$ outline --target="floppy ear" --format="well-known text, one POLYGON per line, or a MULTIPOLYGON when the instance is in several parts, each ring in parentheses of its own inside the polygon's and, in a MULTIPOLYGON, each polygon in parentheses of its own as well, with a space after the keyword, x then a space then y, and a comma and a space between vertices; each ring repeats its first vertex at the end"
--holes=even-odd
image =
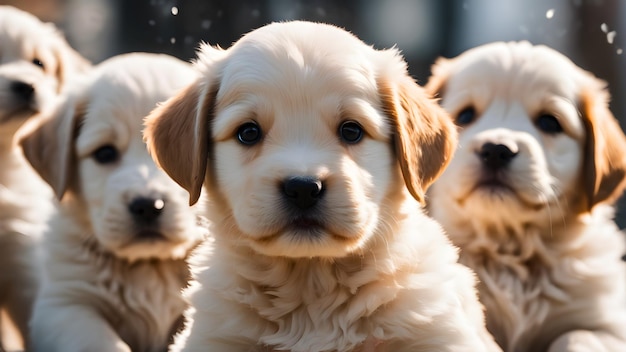
POLYGON ((212 119, 215 92, 204 89, 204 85, 198 81, 183 90, 153 110, 145 121, 144 139, 153 158, 160 167, 176 182, 188 191, 190 196, 190 205, 195 204, 199 198, 206 171, 210 145, 211 141, 209 120, 212 119))
POLYGON ((587 135, 585 145, 583 169, 583 179, 585 192, 587 200, 587 210, 591 210, 596 204, 604 202, 613 203, 622 193, 626 184, 626 138, 620 126, 608 108, 608 92, 600 90, 588 90, 582 93, 581 106, 582 117, 586 127, 587 135))
POLYGON ((57 67, 56 76, 59 82, 59 91, 61 91, 73 77, 87 72, 92 66, 90 62, 70 46, 61 32, 53 25, 49 23, 46 23, 57 37, 57 40, 49 42, 52 47, 51 50, 57 62, 57 67))
POLYGON ((416 200, 424 204, 426 190, 445 168, 454 154, 457 143, 457 135, 456 128, 447 114, 435 101, 428 97, 425 91, 410 76, 405 76, 398 82, 379 82, 379 86, 383 107, 393 127, 394 133, 394 147, 407 188, 416 200))
POLYGON ((432 73, 427 82, 424 88, 429 95, 435 97, 441 98, 445 93, 445 87, 450 74, 451 59, 441 57, 436 60, 435 65, 432 65, 431 69, 432 73))
POLYGON ((51 186, 60 201, 67 190, 75 171, 76 159, 74 151, 74 143, 78 130, 78 126, 83 114, 83 108, 79 106, 71 99, 67 99, 55 110, 55 114, 42 121, 38 127, 23 137, 20 141, 25 157, 42 178, 51 186))

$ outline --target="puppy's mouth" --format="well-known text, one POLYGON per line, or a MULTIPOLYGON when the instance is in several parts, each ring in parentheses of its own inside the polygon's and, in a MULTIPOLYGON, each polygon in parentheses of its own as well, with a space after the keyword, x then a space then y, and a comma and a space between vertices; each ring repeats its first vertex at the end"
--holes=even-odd
POLYGON ((473 194, 478 193, 484 196, 492 197, 489 199, 497 199, 501 201, 509 197, 513 198, 524 205, 525 207, 537 210, 541 209, 546 204, 534 202, 528 199, 508 181, 505 175, 494 173, 484 173, 464 197, 457 200, 462 204, 463 202, 473 194))
POLYGON ((285 224, 278 230, 270 235, 257 239, 261 242, 271 242, 281 237, 286 236, 294 239, 303 240, 318 240, 325 236, 329 236, 336 239, 340 239, 344 237, 336 234, 329 228, 329 226, 322 221, 314 217, 306 216, 296 216, 285 222, 285 224))
POLYGON ((294 232, 300 234, 306 235, 310 235, 316 237, 321 236, 325 231, 325 225, 320 221, 312 217, 303 216, 299 216, 292 219, 285 227, 283 232, 294 232))
POLYGON ((484 172, 469 191, 465 197, 461 197, 464 199, 475 193, 486 194, 490 196, 496 196, 500 198, 510 195, 519 198, 515 189, 506 179, 507 178, 499 173, 489 172, 484 172))
POLYGON ((167 239, 165 235, 160 231, 153 229, 141 229, 137 231, 136 231, 133 237, 134 242, 135 241, 166 241, 167 239))

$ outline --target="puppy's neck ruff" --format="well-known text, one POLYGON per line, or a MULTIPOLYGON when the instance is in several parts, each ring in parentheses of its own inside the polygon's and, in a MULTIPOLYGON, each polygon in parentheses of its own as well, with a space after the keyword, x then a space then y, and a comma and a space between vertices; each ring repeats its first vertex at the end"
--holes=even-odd
POLYGON ((54 258, 54 265, 45 265, 49 282, 44 288, 54 290, 55 286, 71 285, 78 291, 72 296, 75 304, 97 307, 121 338, 134 350, 152 350, 166 347, 173 332, 180 328, 182 311, 186 308, 186 303, 179 292, 187 286, 190 275, 188 266, 185 259, 168 260, 158 260, 154 259, 131 262, 117 257, 100 246, 90 233, 91 230, 88 217, 84 215, 84 205, 70 192, 64 198, 59 217, 54 219, 51 232, 44 239, 49 252, 48 256, 54 258))
MULTIPOLYGON (((419 298, 434 295, 455 276, 457 255, 445 236, 441 236, 439 225, 422 214, 417 202, 403 202, 410 205, 400 211, 394 209, 397 223, 381 224, 377 234, 371 239, 363 250, 340 258, 294 258, 265 256, 244 245, 238 245, 229 221, 215 223, 215 241, 210 252, 198 250, 209 259, 208 266, 211 272, 220 272, 224 275, 203 275, 209 271, 198 273, 205 289, 239 307, 247 307, 246 311, 260 321, 262 326, 260 336, 250 338, 278 350, 309 351, 319 350, 368 351, 382 344, 387 348, 393 344, 394 339, 422 340, 426 345, 434 332, 430 330, 438 319, 436 309, 426 305, 432 303, 428 298, 421 304, 419 298), (397 310, 415 309, 417 315, 423 314, 423 331, 414 331, 415 320, 409 323, 393 317, 400 314, 397 310), (221 292, 235 293, 225 298, 221 292), (410 304, 404 305, 403 300, 411 300, 410 304)), ((241 336, 231 338, 246 339, 241 336)))
MULTIPOLYGON (((576 317, 576 308, 571 302, 584 302, 588 305, 607 305, 600 302, 607 297, 614 297, 624 290, 624 285, 611 286, 606 284, 624 276, 624 267, 614 264, 625 250, 623 238, 616 225, 611 220, 614 211, 608 206, 597 206, 593 212, 573 217, 566 222, 554 226, 549 234, 535 226, 503 227, 468 226, 456 229, 447 228, 454 243, 462 248, 460 262, 474 269, 480 279, 479 288, 481 300, 487 311, 487 326, 504 350, 545 350, 550 342, 549 337, 556 337, 567 329, 587 328, 592 329, 603 326, 604 322, 599 313, 595 316, 576 317), (547 331, 550 325, 560 326, 559 331, 547 331), (541 341, 535 336, 544 336, 541 341)), ((608 305, 617 303, 609 298, 608 305)), ((612 309, 622 309, 617 305, 612 309)))

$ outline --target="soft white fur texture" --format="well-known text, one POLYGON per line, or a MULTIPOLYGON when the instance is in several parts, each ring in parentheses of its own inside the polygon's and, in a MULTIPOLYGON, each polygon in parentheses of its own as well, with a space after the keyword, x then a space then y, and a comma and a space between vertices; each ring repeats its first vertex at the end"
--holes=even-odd
POLYGON ((182 321, 182 313, 187 305, 181 293, 190 277, 186 260, 188 253, 204 237, 207 227, 187 204, 187 193, 154 164, 142 139, 143 118, 160 102, 197 77, 190 65, 167 55, 135 53, 116 56, 98 65, 84 81, 77 84, 53 116, 32 133, 25 137, 22 142, 27 158, 53 188, 61 200, 59 214, 53 221, 44 241, 45 259, 45 278, 31 320, 33 351, 164 351, 182 321), (140 223, 133 218, 129 210, 134 199, 144 197, 161 200, 161 213, 154 222, 140 223), (109 162, 98 162, 96 156, 107 145, 117 150, 118 157, 109 162))
POLYGON ((446 164, 457 142, 453 125, 439 108, 408 75, 406 65, 397 50, 375 50, 344 30, 330 25, 298 21, 270 24, 247 34, 226 51, 204 45, 195 64, 202 78, 155 110, 147 119, 144 134, 155 159, 178 182, 188 189, 193 203, 204 184, 209 202, 208 212, 215 242, 207 242, 195 252, 197 283, 188 291, 194 308, 187 313, 194 323, 178 338, 173 350, 200 351, 475 351, 498 350, 484 327, 482 307, 478 304, 473 273, 457 263, 457 253, 437 223, 423 214, 420 203, 424 191, 446 164), (322 192, 314 206, 299 209, 290 204, 285 184, 290 177, 310 177, 320 182, 322 192), (257 125, 262 135, 258 142, 248 146, 238 141, 239 130, 251 122, 257 125), (350 121, 363 129, 363 138, 351 144, 342 137, 342 123, 350 121))
MULTIPOLYGON (((41 115, 53 106, 55 100, 71 78, 89 69, 89 64, 72 49, 53 25, 43 23, 30 14, 9 6, 0 6, 0 309, 6 310, 23 337, 27 338, 27 325, 38 284, 38 266, 37 244, 53 209, 54 198, 50 189, 24 159, 17 141, 24 130, 38 122, 41 115)), ((3 344, 0 335, 0 350, 3 344)), ((0 324, 6 326, 6 321, 0 324)))
POLYGON ((426 89, 441 96, 441 104, 460 125, 459 148, 446 171, 429 190, 428 207, 431 215, 440 222, 461 250, 461 262, 473 268, 480 278, 480 297, 487 311, 487 327, 505 351, 626 351, 626 316, 625 267, 620 258, 625 251, 624 238, 613 221, 612 203, 623 191, 626 168, 626 141, 620 127, 608 109, 608 94, 604 83, 575 65, 563 55, 545 46, 534 46, 526 42, 488 44, 468 51, 453 59, 440 59, 435 65, 426 89), (516 155, 504 166, 491 173, 482 160, 490 157, 481 149, 488 143, 505 146, 516 155), (562 131, 554 130, 554 120, 562 127, 562 131), (474 109, 475 114, 468 116, 468 108, 474 109))

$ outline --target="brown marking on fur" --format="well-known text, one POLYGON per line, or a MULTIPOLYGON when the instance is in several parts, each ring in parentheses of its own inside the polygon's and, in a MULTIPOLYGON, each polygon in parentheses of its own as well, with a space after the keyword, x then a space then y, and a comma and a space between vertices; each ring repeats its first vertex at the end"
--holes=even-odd
POLYGON ((152 111, 145 121, 144 139, 153 158, 162 169, 175 181, 190 193, 190 205, 195 204, 199 198, 206 173, 212 141, 210 129, 210 122, 213 117, 213 111, 216 90, 208 89, 205 94, 203 86, 199 81, 183 90, 152 111))
POLYGON ((581 106, 582 118, 586 128, 587 138, 585 142, 583 168, 583 182, 586 199, 586 206, 585 211, 590 211, 597 203, 614 203, 622 193, 626 185, 626 138, 620 126, 608 108, 608 93, 587 90, 581 94, 581 106))
POLYGON ((422 88, 408 76, 400 82, 394 83, 383 81, 379 82, 379 89, 383 107, 393 128, 394 134, 393 138, 395 151, 407 187, 414 198, 423 204, 425 200, 425 192, 430 185, 443 171, 453 156, 457 143, 457 133, 454 125, 446 112, 430 98, 426 94, 422 88))

